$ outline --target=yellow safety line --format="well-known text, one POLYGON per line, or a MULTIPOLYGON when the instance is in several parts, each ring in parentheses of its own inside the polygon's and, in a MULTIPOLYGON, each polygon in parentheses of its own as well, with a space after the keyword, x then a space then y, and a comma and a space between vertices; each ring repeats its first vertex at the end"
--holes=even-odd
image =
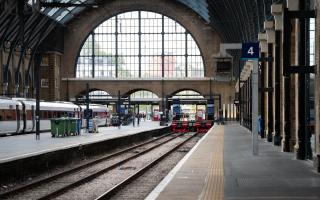
POLYGON ((213 134, 213 141, 215 141, 211 144, 214 145, 213 154, 213 155, 210 159, 210 166, 206 179, 206 183, 204 187, 200 196, 200 200, 223 200, 224 198, 224 173, 223 158, 224 136, 224 127, 222 126, 218 126, 212 130, 211 134, 213 134))

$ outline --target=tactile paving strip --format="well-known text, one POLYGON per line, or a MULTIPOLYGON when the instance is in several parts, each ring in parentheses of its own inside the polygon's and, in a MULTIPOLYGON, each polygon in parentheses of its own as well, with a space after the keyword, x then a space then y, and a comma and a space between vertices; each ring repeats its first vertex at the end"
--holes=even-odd
POLYGON ((223 162, 224 134, 224 128, 223 126, 219 126, 215 129, 214 136, 214 137, 212 145, 214 145, 213 154, 213 155, 210 159, 210 164, 208 174, 207 174, 205 187, 203 188, 200 199, 207 200, 223 200, 224 198, 224 169, 223 162))

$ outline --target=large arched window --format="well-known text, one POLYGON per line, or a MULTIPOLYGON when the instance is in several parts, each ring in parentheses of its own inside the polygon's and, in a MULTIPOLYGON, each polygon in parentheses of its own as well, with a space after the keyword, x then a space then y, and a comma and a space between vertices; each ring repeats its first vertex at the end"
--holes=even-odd
POLYGON ((137 91, 131 94, 130 97, 130 98, 132 101, 144 99, 151 100, 157 100, 160 98, 157 95, 152 92, 145 90, 139 90, 141 91, 137 91))
POLYGON ((185 90, 181 91, 173 95, 173 98, 184 99, 203 99, 204 97, 199 93, 195 91, 191 90, 185 90))
POLYGON ((113 97, 110 94, 104 91, 100 90, 95 90, 97 91, 91 91, 89 94, 89 99, 92 100, 106 99, 110 99, 113 97))
POLYGON ((201 54, 197 45, 190 33, 177 22, 161 14, 143 11, 134 11, 117 15, 107 20, 94 29, 85 42, 80 52, 77 63, 76 77, 80 78, 85 77, 108 77, 131 78, 152 78, 171 77, 175 78, 190 77, 204 77, 204 67, 201 54))

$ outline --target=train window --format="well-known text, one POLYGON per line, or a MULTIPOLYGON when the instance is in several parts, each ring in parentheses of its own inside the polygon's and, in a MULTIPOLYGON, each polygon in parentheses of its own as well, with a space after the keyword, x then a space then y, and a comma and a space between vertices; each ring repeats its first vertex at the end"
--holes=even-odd
MULTIPOLYGON (((12 110, 5 110, 4 113, 5 118, 3 118, 7 121, 12 120, 14 120, 12 112, 12 110)), ((14 110, 13 112, 15 112, 14 110)))
POLYGON ((11 110, 12 121, 13 120, 17 120, 16 111, 15 110, 11 110))
POLYGON ((53 117, 53 112, 52 111, 48 111, 48 117, 49 119, 53 118, 52 115, 53 117))
POLYGON ((0 121, 4 121, 4 110, 0 110, 0 121))
POLYGON ((26 119, 28 120, 32 120, 32 111, 31 110, 27 110, 26 113, 26 119))
POLYGON ((40 114, 40 119, 47 119, 47 111, 41 111, 40 114))

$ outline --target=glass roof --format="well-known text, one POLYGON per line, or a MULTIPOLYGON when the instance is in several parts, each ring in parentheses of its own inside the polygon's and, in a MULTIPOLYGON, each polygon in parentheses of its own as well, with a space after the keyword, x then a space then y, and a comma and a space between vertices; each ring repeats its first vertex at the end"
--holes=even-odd
MULTIPOLYGON (((74 15, 80 12, 86 8, 84 7, 71 7, 51 8, 47 7, 49 8, 41 8, 40 12, 41 12, 53 19, 63 24, 67 23, 70 20, 74 17, 74 15)), ((195 11, 208 22, 209 22, 209 15, 208 6, 206 0, 197 0, 199 1, 191 0, 176 0, 186 5, 195 11)), ((95 1, 93 0, 43 0, 43 2, 50 3, 54 2, 67 3, 79 4, 84 3, 91 3, 95 1)), ((38 0, 28 0, 28 4, 35 7, 38 0)))
POLYGON ((208 22, 210 22, 210 19, 208 7, 207 0, 177 0, 180 2, 184 4, 192 9, 199 14, 202 18, 208 22))
MULTIPOLYGON (((41 8, 40 12, 61 23, 64 24, 66 23, 73 18, 75 14, 81 12, 86 7, 71 7, 51 8, 43 8, 45 7, 41 8)), ((92 0, 59 0, 61 1, 55 0, 46 0, 43 2, 49 3, 53 2, 68 3, 78 4, 85 3, 91 3, 94 1, 92 0)), ((36 6, 36 2, 39 0, 29 0, 28 3, 28 4, 32 6, 36 6)))

